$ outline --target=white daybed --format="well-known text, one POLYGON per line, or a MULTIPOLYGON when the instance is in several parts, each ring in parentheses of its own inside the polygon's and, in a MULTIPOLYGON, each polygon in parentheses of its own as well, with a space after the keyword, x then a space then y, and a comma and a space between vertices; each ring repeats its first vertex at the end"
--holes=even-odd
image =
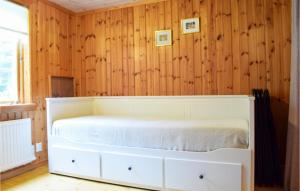
POLYGON ((246 96, 182 96, 178 97, 160 96, 158 97, 91 97, 69 98, 47 98, 48 155, 50 172, 94 180, 157 190, 224 191, 254 191, 254 98, 246 96))

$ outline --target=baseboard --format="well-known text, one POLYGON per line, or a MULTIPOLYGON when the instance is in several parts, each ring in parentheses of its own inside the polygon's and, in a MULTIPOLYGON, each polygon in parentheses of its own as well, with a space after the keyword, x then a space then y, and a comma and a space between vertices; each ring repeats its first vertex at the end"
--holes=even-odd
POLYGON ((15 168, 10 170, 2 173, 0 173, 0 182, 7 179, 12 178, 19 175, 32 170, 39 167, 47 164, 48 162, 48 160, 42 160, 44 161, 34 162, 15 168))

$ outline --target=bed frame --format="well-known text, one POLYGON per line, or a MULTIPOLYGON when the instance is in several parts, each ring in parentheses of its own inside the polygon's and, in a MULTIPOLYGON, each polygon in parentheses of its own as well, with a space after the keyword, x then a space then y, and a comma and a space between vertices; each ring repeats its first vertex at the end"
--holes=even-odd
POLYGON ((66 98, 47 98, 47 119, 49 172, 99 181, 136 187, 157 190, 220 191, 254 191, 254 98, 247 96, 159 96, 155 97, 150 96, 146 97, 88 97, 66 98), (89 144, 77 142, 52 135, 52 125, 53 121, 64 118, 88 115, 112 115, 137 117, 144 116, 159 117, 165 119, 245 119, 249 121, 249 149, 223 148, 208 152, 197 152, 177 151, 157 149, 137 148, 106 145, 89 144))

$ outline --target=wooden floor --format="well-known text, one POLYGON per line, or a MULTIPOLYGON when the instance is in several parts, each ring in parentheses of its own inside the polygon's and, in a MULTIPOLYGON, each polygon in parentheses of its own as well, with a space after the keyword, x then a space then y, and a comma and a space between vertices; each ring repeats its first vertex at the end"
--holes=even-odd
MULTIPOLYGON (((1 182, 0 190, 3 191, 143 191, 143 189, 139 189, 120 186, 117 185, 107 184, 91 181, 74 178, 63 176, 51 174, 48 173, 48 166, 43 166, 41 167, 29 172, 11 179, 1 182)), ((256 191, 283 191, 280 189, 272 188, 257 188, 256 191)))

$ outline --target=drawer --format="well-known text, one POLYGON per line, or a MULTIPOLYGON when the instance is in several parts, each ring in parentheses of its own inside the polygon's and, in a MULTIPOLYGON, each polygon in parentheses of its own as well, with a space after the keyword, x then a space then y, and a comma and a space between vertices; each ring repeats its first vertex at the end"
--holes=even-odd
POLYGON ((61 147, 53 147, 52 158, 52 167, 55 173, 56 172, 63 173, 85 177, 96 178, 100 178, 100 154, 97 152, 80 150, 61 147))
POLYGON ((242 169, 241 164, 224 163, 199 161, 187 160, 169 159, 165 159, 165 186, 169 189, 189 191, 241 191, 241 183, 242 177, 241 171, 242 169))
POLYGON ((102 153, 102 168, 103 178, 105 179, 136 184, 137 185, 142 185, 154 187, 163 187, 163 159, 156 157, 148 157, 136 155, 132 155, 112 153, 102 153))

